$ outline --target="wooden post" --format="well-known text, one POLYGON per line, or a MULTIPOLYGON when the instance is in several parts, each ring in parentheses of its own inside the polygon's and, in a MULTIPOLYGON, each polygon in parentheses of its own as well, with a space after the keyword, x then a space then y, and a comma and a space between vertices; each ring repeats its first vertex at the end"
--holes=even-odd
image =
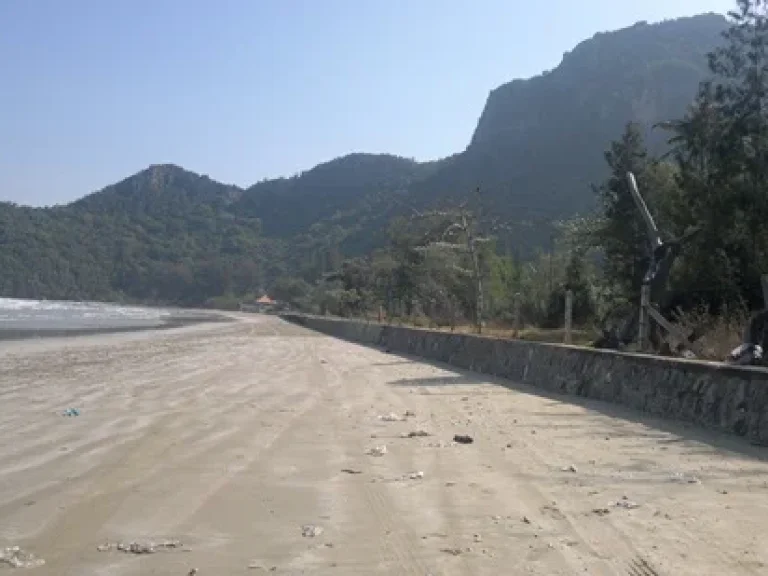
POLYGON ((761 276, 761 281, 762 289, 764 300, 764 307, 768 310, 768 274, 766 274, 761 276))
POLYGON ((572 317, 573 297, 573 293, 570 289, 566 291, 565 298, 565 329, 564 340, 565 344, 572 344, 572 317))
POLYGON ((519 337, 519 332, 521 328, 521 318, 520 313, 521 301, 521 297, 519 293, 515 293, 513 301, 513 324, 514 336, 515 338, 519 337))
POLYGON ((648 308, 650 305, 650 285, 643 283, 641 291, 641 300, 639 313, 638 332, 638 340, 639 350, 644 353, 647 350, 649 329, 649 319, 648 308))

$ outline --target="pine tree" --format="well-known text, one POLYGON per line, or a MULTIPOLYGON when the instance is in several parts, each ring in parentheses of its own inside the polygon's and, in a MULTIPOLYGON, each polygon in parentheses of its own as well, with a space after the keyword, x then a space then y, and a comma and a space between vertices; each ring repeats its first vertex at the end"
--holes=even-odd
POLYGON ((641 190, 643 190, 650 161, 640 129, 635 123, 628 123, 620 139, 612 143, 609 150, 605 154, 605 158, 611 170, 611 174, 608 180, 594 190, 598 196, 601 215, 601 221, 593 233, 593 242, 604 251, 604 271, 606 279, 623 298, 633 301, 639 298, 639 289, 648 264, 648 247, 647 236, 642 218, 637 209, 628 186, 627 175, 630 171, 635 175, 641 190))
POLYGON ((701 85, 696 100, 682 120, 665 124, 673 133, 671 154, 678 166, 678 181, 682 193, 680 207, 674 217, 679 228, 695 223, 703 231, 687 252, 683 284, 689 292, 716 308, 743 298, 752 305, 759 305, 762 299, 759 284, 759 274, 768 272, 768 176, 768 15, 768 3, 764 0, 738 0, 738 9, 730 14, 732 25, 724 34, 724 44, 709 55, 709 63, 714 79, 701 85))

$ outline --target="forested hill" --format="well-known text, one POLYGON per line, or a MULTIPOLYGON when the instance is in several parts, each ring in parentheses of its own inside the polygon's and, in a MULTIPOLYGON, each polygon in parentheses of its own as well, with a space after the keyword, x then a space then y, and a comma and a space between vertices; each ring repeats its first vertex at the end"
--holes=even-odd
POLYGON ((375 155, 358 153, 345 156, 317 166, 295 177, 262 181, 249 188, 238 208, 262 219, 265 233, 270 236, 286 237, 306 231, 315 224, 326 221, 345 212, 355 213, 365 210, 364 206, 372 203, 387 202, 391 193, 405 193, 411 185, 436 171, 441 166, 440 162, 419 163, 413 160, 386 154, 375 155))
MULTIPOLYGON (((602 153, 629 120, 639 121, 648 129, 656 122, 682 117, 706 71, 706 53, 716 46, 727 23, 723 16, 707 15, 651 25, 640 24, 615 32, 599 34, 567 53, 558 68, 529 80, 516 80, 492 91, 467 149, 437 162, 422 163, 391 155, 352 154, 318 166, 294 177, 259 182, 247 189, 225 185, 174 166, 157 165, 66 206, 36 209, 0 203, 0 296, 90 299, 116 299, 201 304, 210 298, 258 292, 279 276, 301 274, 308 282, 337 265, 344 255, 362 255, 386 243, 386 228, 392 217, 414 206, 432 206, 481 187, 484 201, 494 212, 512 222, 514 251, 522 253, 545 240, 548 221, 589 209, 594 204, 591 186, 607 173, 602 153)), ((650 141, 658 146, 664 137, 658 133, 650 141)))

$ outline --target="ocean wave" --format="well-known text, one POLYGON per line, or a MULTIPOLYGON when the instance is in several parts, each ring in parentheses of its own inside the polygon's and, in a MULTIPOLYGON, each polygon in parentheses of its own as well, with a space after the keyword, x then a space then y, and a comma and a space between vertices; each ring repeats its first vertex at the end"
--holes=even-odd
POLYGON ((48 326, 54 327, 69 326, 73 327, 90 326, 105 326, 148 325, 158 323, 172 314, 166 309, 91 302, 83 302, 0 298, 0 327, 12 324, 17 327, 28 323, 36 328, 48 326))

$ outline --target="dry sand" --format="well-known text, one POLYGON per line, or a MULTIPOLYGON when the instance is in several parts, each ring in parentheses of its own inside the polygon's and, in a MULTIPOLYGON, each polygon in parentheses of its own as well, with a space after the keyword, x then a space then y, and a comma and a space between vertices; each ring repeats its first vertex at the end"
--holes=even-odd
POLYGON ((411 360, 317 335, 272 318, 251 317, 232 324, 195 326, 169 331, 0 344, 0 548, 17 545, 47 560, 45 566, 15 572, 57 575, 186 575, 194 568, 199 576, 240 574, 417 575, 585 574, 594 575, 732 575, 768 573, 768 469, 766 450, 720 435, 652 419, 605 404, 536 395, 532 390, 411 360), (154 541, 180 540, 184 547, 142 555, 96 549, 106 542, 154 541), (454 433, 474 436, 474 444, 452 445, 454 433), (386 422, 379 415, 416 413, 404 421, 386 422), (304 538, 302 525, 322 526, 322 534, 304 538), (407 439, 400 435, 421 428, 432 436, 407 439), (368 448, 387 445, 383 457, 365 455, 368 448), (75 418, 60 415, 70 406, 82 412, 75 418), (408 478, 420 470, 424 478, 408 478))

